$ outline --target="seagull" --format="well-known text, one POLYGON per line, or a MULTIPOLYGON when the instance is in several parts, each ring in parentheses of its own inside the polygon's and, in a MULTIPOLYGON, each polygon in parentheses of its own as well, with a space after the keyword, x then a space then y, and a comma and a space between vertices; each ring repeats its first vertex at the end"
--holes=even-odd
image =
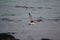
POLYGON ((43 20, 41 19, 37 19, 35 20, 33 19, 31 13, 30 15, 30 11, 29 13, 30 25, 33 24, 35 24, 41 21, 43 20))

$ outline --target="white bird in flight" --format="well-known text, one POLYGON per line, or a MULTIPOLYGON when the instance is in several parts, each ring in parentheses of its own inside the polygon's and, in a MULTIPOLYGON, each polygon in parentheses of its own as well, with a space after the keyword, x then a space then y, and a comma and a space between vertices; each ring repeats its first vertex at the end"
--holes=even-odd
POLYGON ((41 21, 43 20, 41 19, 34 20, 34 18, 33 20, 31 13, 30 15, 30 11, 29 13, 30 25, 33 24, 37 23, 41 21))

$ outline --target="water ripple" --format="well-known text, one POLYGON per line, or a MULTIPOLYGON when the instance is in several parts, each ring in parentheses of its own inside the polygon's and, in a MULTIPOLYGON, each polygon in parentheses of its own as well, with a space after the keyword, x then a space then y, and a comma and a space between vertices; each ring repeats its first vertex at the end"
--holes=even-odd
POLYGON ((21 20, 15 20, 7 18, 1 18, 0 20, 5 21, 12 22, 23 21, 21 20))
POLYGON ((51 9, 53 8, 45 7, 34 7, 22 6, 14 6, 17 8, 29 8, 33 9, 31 8, 43 9, 51 9))

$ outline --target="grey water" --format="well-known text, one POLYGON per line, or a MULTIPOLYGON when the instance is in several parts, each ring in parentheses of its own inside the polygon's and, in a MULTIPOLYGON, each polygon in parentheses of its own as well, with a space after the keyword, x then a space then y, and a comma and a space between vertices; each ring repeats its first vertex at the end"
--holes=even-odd
POLYGON ((15 32, 16 34, 14 36, 19 39, 24 40, 41 40, 43 38, 48 38, 54 40, 60 40, 60 0, 0 0, 0 33, 11 32, 15 32), (42 21, 33 25, 28 25, 29 23, 29 17, 28 13, 30 12, 34 19, 42 19, 42 21))

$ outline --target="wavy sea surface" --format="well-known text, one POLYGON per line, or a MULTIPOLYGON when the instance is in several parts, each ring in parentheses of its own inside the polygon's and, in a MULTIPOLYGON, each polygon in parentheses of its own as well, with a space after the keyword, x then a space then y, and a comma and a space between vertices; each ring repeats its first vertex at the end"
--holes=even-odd
POLYGON ((12 32, 16 32, 14 33, 16 34, 12 35, 21 40, 41 40, 43 38, 47 38, 53 40, 60 40, 60 0, 0 0, 0 33, 12 32), (40 21, 40 22, 33 25, 29 25, 29 17, 28 13, 30 12, 34 19, 42 19, 42 21, 40 21))

